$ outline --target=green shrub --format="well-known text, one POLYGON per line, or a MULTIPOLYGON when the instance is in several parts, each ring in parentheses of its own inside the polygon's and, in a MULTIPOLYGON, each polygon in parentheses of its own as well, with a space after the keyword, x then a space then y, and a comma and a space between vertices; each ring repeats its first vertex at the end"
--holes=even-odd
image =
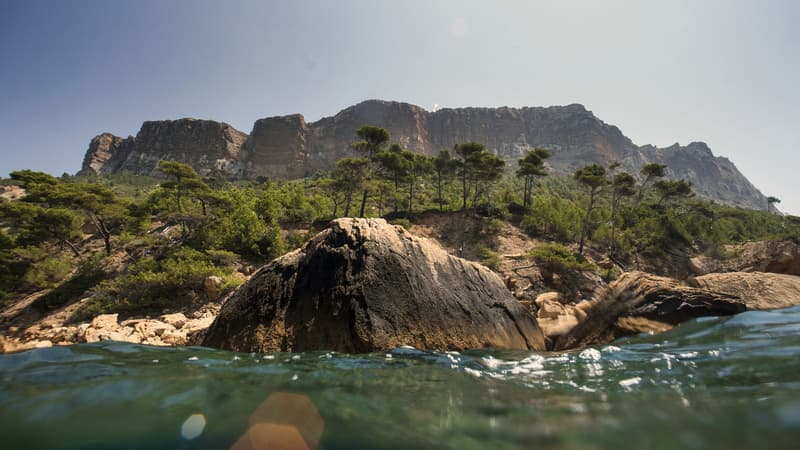
POLYGON ((587 261, 583 255, 574 253, 562 245, 553 243, 555 244, 546 244, 536 247, 530 252, 529 256, 537 265, 554 273, 563 273, 575 270, 589 270, 593 269, 592 264, 587 261))
POLYGON ((489 248, 485 246, 480 246, 478 250, 478 254, 481 259, 482 264, 488 267, 493 270, 498 270, 500 262, 499 256, 496 252, 489 248))
POLYGON ((576 240, 579 234, 582 221, 583 210, 573 201, 553 196, 533 196, 531 203, 531 213, 525 216, 520 225, 529 234, 563 242, 572 242, 576 240))
POLYGON ((83 261, 74 275, 63 282, 46 294, 36 299, 32 305, 33 308, 41 312, 47 312, 52 311, 72 301, 78 300, 82 296, 88 291, 98 285, 108 274, 102 268, 103 256, 98 254, 83 261))
POLYGON ((52 288, 69 276, 73 269, 75 263, 72 258, 65 256, 45 256, 45 257, 33 263, 27 270, 23 276, 20 285, 27 290, 36 290, 52 288))
POLYGON ((502 231, 504 225, 504 221, 498 218, 490 218, 482 221, 482 228, 481 232, 486 235, 495 236, 502 231))
POLYGON ((213 275, 221 276, 229 287, 230 270, 214 266, 211 256, 190 248, 179 248, 159 258, 151 257, 144 257, 129 266, 127 273, 101 283, 94 291, 94 295, 76 315, 75 319, 80 320, 104 313, 119 313, 125 315, 137 313, 157 313, 166 308, 172 308, 187 305, 198 297, 206 277, 213 275))
POLYGON ((412 225, 409 219, 401 217, 398 218, 390 219, 389 223, 393 225, 397 225, 401 226, 407 230, 410 229, 411 225, 412 225))

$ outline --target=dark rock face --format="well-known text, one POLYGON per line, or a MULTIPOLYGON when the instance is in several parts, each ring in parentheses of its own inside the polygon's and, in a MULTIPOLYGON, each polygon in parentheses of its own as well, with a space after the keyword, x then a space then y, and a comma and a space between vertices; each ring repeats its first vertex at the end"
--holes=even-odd
POLYGON ((641 324, 650 323, 651 328, 676 325, 681 322, 697 317, 730 315, 743 312, 747 309, 744 302, 737 296, 683 285, 677 280, 640 272, 627 272, 610 284, 605 294, 601 296, 587 312, 587 317, 569 332, 556 341, 555 349, 560 350, 607 342, 627 334, 632 328, 628 322, 632 320, 641 324))
MULTIPOLYGON (((579 167, 592 163, 607 165, 613 161, 621 161, 626 170, 636 173, 645 164, 651 162, 667 163, 670 177, 691 180, 698 195, 726 203, 753 208, 763 208, 767 199, 727 159, 714 156, 704 142, 660 149, 652 146, 638 147, 616 127, 605 123, 581 105, 514 108, 449 108, 431 112, 407 103, 369 100, 342 110, 334 116, 308 124, 299 114, 257 120, 250 137, 222 123, 189 119, 145 123, 131 146, 91 145, 84 160, 82 173, 112 173, 123 170, 138 173, 150 173, 160 159, 171 159, 189 163, 202 173, 219 172, 225 176, 253 178, 260 176, 295 178, 330 169, 338 158, 354 155, 349 145, 356 140, 355 129, 367 124, 387 128, 394 141, 411 150, 430 155, 470 140, 482 143, 492 152, 508 160, 518 158, 530 147, 544 147, 553 153, 548 163, 555 173, 571 173, 579 167)), ((105 139, 120 139, 109 135, 105 139)))
POLYGON ((464 349, 490 347, 507 349, 544 350, 544 338, 534 318, 507 290, 499 276, 483 266, 452 256, 430 241, 412 236, 402 228, 390 225, 381 219, 338 219, 326 230, 317 235, 302 248, 277 259, 262 268, 230 297, 202 341, 205 346, 247 352, 330 350, 345 352, 369 352, 409 345, 423 349, 464 349))

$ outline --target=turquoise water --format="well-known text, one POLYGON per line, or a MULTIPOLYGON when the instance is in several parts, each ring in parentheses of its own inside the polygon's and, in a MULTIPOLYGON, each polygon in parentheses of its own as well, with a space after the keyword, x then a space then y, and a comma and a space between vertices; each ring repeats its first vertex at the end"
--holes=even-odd
POLYGON ((538 448, 570 449, 685 448, 689 449, 800 448, 800 307, 766 312, 749 312, 730 318, 710 318, 689 322, 666 334, 632 338, 582 351, 559 354, 487 351, 456 353, 421 352, 408 347, 366 356, 319 352, 296 354, 239 354, 202 348, 160 348, 118 343, 107 343, 35 350, 0 357, 0 449, 156 449, 233 448, 271 448, 260 444, 302 437, 307 446, 328 449, 379 448, 527 449, 538 448), (256 424, 248 435, 249 424, 256 424))

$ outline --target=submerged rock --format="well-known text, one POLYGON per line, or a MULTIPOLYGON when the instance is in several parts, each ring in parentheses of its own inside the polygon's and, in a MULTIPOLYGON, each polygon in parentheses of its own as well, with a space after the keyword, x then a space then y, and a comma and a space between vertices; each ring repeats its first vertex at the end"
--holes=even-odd
POLYGON ((696 277, 691 283, 700 288, 737 296, 741 298, 749 309, 771 309, 788 307, 800 304, 800 277, 792 275, 757 272, 732 272, 728 273, 717 273, 696 277))
POLYGON ((483 266, 450 255, 433 242, 411 235, 401 227, 389 225, 383 219, 337 219, 302 248, 277 259, 262 268, 230 297, 201 341, 205 346, 248 352, 331 350, 346 352, 368 352, 408 345, 423 349, 463 349, 489 347, 509 349, 544 350, 544 339, 535 319, 507 290, 499 276, 483 266))
POLYGON ((731 315, 747 310, 745 303, 737 296, 683 285, 677 280, 641 272, 627 272, 610 284, 608 289, 587 312, 588 317, 555 342, 555 349, 560 350, 607 342, 621 336, 635 332, 660 332, 686 320, 698 317, 731 315), (628 318, 646 319, 632 321, 628 318))

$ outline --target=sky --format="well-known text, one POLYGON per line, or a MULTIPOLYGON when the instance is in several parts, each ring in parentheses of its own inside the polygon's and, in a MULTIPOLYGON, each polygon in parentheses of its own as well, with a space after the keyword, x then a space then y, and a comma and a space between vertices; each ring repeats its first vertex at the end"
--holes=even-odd
POLYGON ((311 122, 366 99, 400 100, 424 107, 501 106, 540 106, 582 103, 603 121, 617 126, 637 144, 669 145, 705 141, 716 155, 728 157, 765 194, 781 198, 780 209, 799 216, 797 137, 800 114, 800 2, 791 0, 619 1, 425 1, 327 0, 260 1, 148 0, 124 1, 0 0, 0 177, 15 169, 29 168, 56 174, 77 172, 91 137, 106 131, 122 136, 135 135, 143 121, 191 117, 224 121, 247 133, 257 118, 300 112, 311 122))

